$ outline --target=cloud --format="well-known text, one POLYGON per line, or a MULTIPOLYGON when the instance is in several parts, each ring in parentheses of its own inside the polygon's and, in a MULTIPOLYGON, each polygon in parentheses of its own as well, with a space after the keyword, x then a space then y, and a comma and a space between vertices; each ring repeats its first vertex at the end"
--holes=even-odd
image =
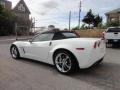
POLYGON ((52 0, 44 3, 43 4, 44 7, 49 9, 53 9, 58 7, 58 3, 55 1, 52 0))
MULTIPOLYGON (((58 27, 60 27, 64 28, 68 27, 68 17, 70 9, 72 12, 72 26, 76 26, 78 23, 78 16, 79 4, 80 0, 24 0, 29 8, 32 14, 31 16, 35 17, 37 20, 36 25, 39 26, 48 26, 50 24, 54 24, 58 27)), ((82 7, 81 18, 83 18, 86 13, 89 9, 92 9, 95 14, 101 14, 99 15, 103 16, 105 22, 105 17, 104 13, 105 13, 113 9, 120 8, 120 0, 82 0, 82 7)), ((17 5, 15 4, 20 0, 9 0, 13 2, 13 6, 17 5)))

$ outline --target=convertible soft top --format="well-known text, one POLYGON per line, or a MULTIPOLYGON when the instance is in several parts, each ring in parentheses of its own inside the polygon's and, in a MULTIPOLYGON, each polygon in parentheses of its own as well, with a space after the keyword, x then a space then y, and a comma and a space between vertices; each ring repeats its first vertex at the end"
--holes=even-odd
POLYGON ((47 31, 43 32, 44 33, 50 33, 63 32, 76 32, 74 31, 64 30, 56 29, 58 28, 47 31))
POLYGON ((78 36, 80 37, 80 36, 76 31, 70 30, 61 30, 56 28, 48 31, 42 32, 45 33, 54 33, 58 32, 62 33, 67 32, 74 33, 78 36))

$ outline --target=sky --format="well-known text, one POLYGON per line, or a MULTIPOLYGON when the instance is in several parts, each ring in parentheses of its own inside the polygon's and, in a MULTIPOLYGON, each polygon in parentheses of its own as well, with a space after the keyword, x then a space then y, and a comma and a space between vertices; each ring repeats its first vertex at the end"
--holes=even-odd
MULTIPOLYGON (((70 10, 72 12, 71 27, 74 27, 78 25, 78 19, 79 15, 78 10, 79 12, 79 6, 80 0, 24 0, 25 1, 27 5, 30 10, 31 14, 31 17, 35 17, 36 21, 36 26, 39 27, 51 25, 54 25, 58 28, 68 28, 69 14, 70 10)), ((89 9, 93 9, 92 10, 94 14, 98 14, 103 17, 103 21, 105 22, 106 20, 105 13, 114 9, 120 8, 120 0, 81 0, 82 1, 81 16, 81 21, 83 18, 89 10, 89 9)), ((14 6, 20 1, 18 0, 8 0, 12 2, 12 8, 14 8, 14 6)), ((82 25, 82 22, 81 23, 82 25)))

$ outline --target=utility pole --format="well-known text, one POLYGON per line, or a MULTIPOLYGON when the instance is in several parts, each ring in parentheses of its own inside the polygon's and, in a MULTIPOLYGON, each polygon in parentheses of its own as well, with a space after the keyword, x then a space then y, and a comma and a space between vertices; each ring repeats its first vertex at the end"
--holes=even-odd
POLYGON ((79 11, 79 18, 78 25, 78 29, 80 29, 80 25, 81 15, 81 6, 82 8, 81 4, 82 4, 81 0, 80 0, 79 11))
POLYGON ((69 13, 69 30, 71 30, 71 10, 69 13))

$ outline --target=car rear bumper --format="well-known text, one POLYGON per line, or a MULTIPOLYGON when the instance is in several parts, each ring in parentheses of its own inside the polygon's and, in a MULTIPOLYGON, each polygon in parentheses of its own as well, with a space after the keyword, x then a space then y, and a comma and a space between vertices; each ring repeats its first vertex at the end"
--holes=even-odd
POLYGON ((120 39, 108 39, 107 38, 106 43, 111 44, 120 44, 120 39))
POLYGON ((105 43, 101 45, 102 46, 95 49, 93 48, 93 49, 91 49, 91 51, 89 51, 88 52, 86 51, 86 53, 80 53, 81 55, 77 55, 78 58, 77 58, 79 63, 79 66, 82 69, 91 67, 92 65, 95 64, 97 61, 101 60, 102 58, 104 58, 105 54, 106 54, 106 46, 105 46, 105 43), (82 54, 84 54, 82 55, 82 54), (82 56, 82 57, 81 57, 82 56))

